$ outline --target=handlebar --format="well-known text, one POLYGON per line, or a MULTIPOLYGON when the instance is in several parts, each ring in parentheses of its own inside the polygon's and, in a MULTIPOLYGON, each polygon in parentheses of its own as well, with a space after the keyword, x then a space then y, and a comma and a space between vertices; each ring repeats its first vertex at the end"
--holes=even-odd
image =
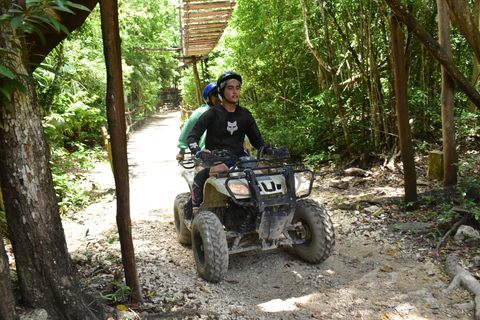
MULTIPOLYGON (((180 160, 179 164, 186 169, 193 169, 196 165, 196 164, 206 168, 210 168, 218 165, 224 163, 234 162, 236 163, 240 160, 236 155, 231 152, 227 150, 214 150, 210 152, 202 150, 195 155, 191 155, 191 158, 180 160)), ((256 160, 252 157, 240 162, 257 162, 265 160, 265 155, 271 155, 275 158, 280 160, 285 159, 290 159, 289 151, 287 147, 283 146, 277 148, 273 148, 268 144, 261 147, 258 151, 256 160)))
POLYGON ((276 148, 272 147, 268 144, 266 144, 259 149, 257 155, 257 160, 263 159, 265 155, 273 155, 277 157, 278 158, 290 158, 289 149, 285 146, 278 147, 276 148))

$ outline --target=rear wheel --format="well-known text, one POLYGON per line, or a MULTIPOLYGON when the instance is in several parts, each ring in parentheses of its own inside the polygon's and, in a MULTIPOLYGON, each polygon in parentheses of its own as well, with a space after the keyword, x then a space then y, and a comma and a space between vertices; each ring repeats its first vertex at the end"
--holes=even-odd
MULTIPOLYGON (((332 220, 324 207, 315 201, 310 199, 304 199, 297 202, 295 213, 292 223, 300 222, 304 230, 305 238, 305 242, 301 244, 297 244, 293 246, 296 253, 305 261, 313 263, 319 263, 325 261, 330 255, 333 249, 335 242, 335 235, 332 220)), ((291 233, 292 237, 298 237, 298 235, 291 233)))
POLYGON ((190 193, 181 193, 175 198, 174 207, 174 219, 177 236, 178 240, 181 244, 188 245, 192 243, 190 230, 186 226, 184 218, 184 209, 186 204, 190 201, 191 195, 190 193))
POLYGON ((207 211, 201 211, 196 214, 192 226, 192 247, 197 270, 200 276, 204 279, 211 282, 218 282, 222 280, 228 269, 228 247, 225 232, 222 224, 217 216, 213 212, 207 211))

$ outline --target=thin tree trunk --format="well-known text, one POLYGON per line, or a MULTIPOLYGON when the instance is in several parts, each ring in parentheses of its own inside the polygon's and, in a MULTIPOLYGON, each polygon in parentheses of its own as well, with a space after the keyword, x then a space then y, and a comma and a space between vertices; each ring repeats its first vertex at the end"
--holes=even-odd
MULTIPOLYGON (((472 84, 475 88, 476 87, 479 80, 480 74, 480 60, 475 57, 477 56, 475 56, 473 64, 472 84)), ((480 0, 476 0, 474 6, 474 18, 475 26, 480 29, 480 0)), ((470 103, 469 111, 472 113, 476 113, 478 109, 473 103, 470 103)))
MULTIPOLYGON (((457 162, 456 150, 454 112, 454 82, 444 67, 442 65, 442 91, 441 95, 442 115, 442 129, 443 144, 444 166, 444 178, 443 185, 446 186, 456 185, 457 181, 457 166, 453 164, 457 162)), ((439 37, 440 43, 451 59, 452 55, 450 36, 450 20, 444 0, 437 0, 438 20, 439 37)))
POLYGON ((196 90, 197 104, 199 108, 203 103, 203 100, 202 89, 198 73, 197 65, 196 60, 194 60, 192 65, 193 69, 194 78, 196 90))
POLYGON ((477 59, 480 60, 480 31, 475 23, 470 10, 470 6, 467 0, 445 0, 445 4, 451 18, 455 25, 465 38, 470 45, 477 59))
MULTIPOLYGON (((389 101, 390 111, 394 115, 396 112, 396 103, 394 97, 396 96, 395 87, 395 75, 393 58, 393 54, 389 54, 387 58, 388 81, 389 93, 389 101)), ((387 15, 386 9, 384 5, 383 0, 376 0, 379 7, 379 11, 383 19, 385 26, 385 37, 389 39, 389 47, 393 49, 392 37, 388 35, 392 35, 391 26, 391 21, 387 15)), ((389 122, 390 125, 387 131, 395 135, 398 131, 398 124, 397 119, 392 117, 389 122)), ((390 139, 392 139, 392 143, 389 144, 390 149, 393 150, 397 148, 398 142, 398 138, 392 138, 393 135, 390 135, 390 139)))
POLYGON ((343 108, 338 85, 336 70, 330 38, 329 37, 328 28, 324 11, 323 0, 319 0, 319 3, 322 17, 325 36, 326 37, 327 47, 330 65, 330 72, 332 76, 333 87, 337 106, 339 113, 340 118, 344 132, 345 141, 347 150, 349 150, 351 144, 347 122, 345 116, 345 112, 343 108))
POLYGON ((306 41, 309 48, 319 64, 328 71, 330 71, 330 67, 328 65, 320 56, 318 48, 313 45, 310 40, 308 29, 307 16, 307 9, 303 0, 300 0, 302 7, 302 11, 304 24, 306 41))
POLYGON ((111 140, 113 165, 117 199, 117 213, 116 218, 121 247, 122 259, 125 270, 125 278, 127 286, 131 288, 134 293, 133 300, 137 302, 142 302, 142 297, 135 258, 131 226, 130 212, 129 181, 127 148, 126 135, 126 126, 122 69, 120 39, 119 33, 117 0, 100 0, 101 10, 102 30, 104 45, 104 52, 106 61, 107 77, 107 96, 106 100, 107 108, 107 116, 111 140))
MULTIPOLYGON (((351 43, 348 39, 343 31, 340 27, 337 21, 335 16, 328 6, 325 6, 325 9, 331 18, 332 22, 343 41, 345 45, 352 55, 354 61, 361 73, 364 83, 366 83, 368 90, 369 101, 374 104, 374 100, 372 89, 372 84, 370 75, 366 72, 355 49, 351 43)), ((378 122, 377 119, 376 111, 375 107, 371 106, 372 114, 371 116, 373 124, 374 130, 376 132, 378 132, 378 125, 374 125, 378 122)), ((377 143, 381 142, 377 139, 377 143)), ((362 112, 362 118, 364 115, 362 112)))
POLYGON ((416 175, 413 150, 410 133, 409 120, 407 86, 407 80, 405 66, 403 42, 403 34, 396 17, 392 16, 391 20, 393 51, 395 71, 396 87, 396 95, 397 113, 400 138, 401 153, 404 170, 405 192, 405 201, 410 208, 415 207, 417 202, 416 179, 416 175))
POLYGON ((384 0, 390 7, 397 17, 408 26, 412 33, 421 41, 424 46, 441 65, 444 66, 452 78, 458 86, 477 107, 480 107, 480 95, 474 86, 472 86, 469 80, 463 75, 454 62, 448 55, 438 42, 434 40, 402 4, 395 0, 384 0))
POLYGON ((362 20, 368 16, 368 21, 364 21, 363 25, 365 28, 366 41, 365 44, 368 53, 367 56, 368 57, 367 62, 369 65, 368 71, 370 80, 369 83, 369 101, 372 114, 371 116, 372 120, 372 126, 374 137, 374 142, 376 146, 379 146, 383 141, 381 132, 383 131, 381 126, 382 122, 381 110, 378 101, 376 90, 376 84, 374 80, 376 77, 377 70, 376 61, 374 54, 375 49, 376 50, 372 44, 372 27, 370 19, 371 14, 364 11, 362 6, 362 20))

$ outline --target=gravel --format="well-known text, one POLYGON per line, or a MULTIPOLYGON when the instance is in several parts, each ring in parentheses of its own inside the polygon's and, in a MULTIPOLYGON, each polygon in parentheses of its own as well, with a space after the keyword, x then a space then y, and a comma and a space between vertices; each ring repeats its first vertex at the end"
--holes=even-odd
MULTIPOLYGON (((397 196, 404 190, 400 185, 379 190, 351 188, 335 189, 329 185, 327 176, 320 174, 316 181, 312 198, 325 205, 333 220, 336 231, 336 245, 330 258, 320 264, 310 264, 298 259, 289 247, 266 251, 251 251, 230 256, 228 272, 224 280, 216 284, 206 282, 197 275, 191 248, 178 243, 173 222, 173 202, 176 195, 189 190, 180 176, 180 167, 175 163, 176 148, 174 139, 180 132, 179 112, 164 112, 152 117, 129 141, 129 153, 132 229, 137 265, 144 303, 137 305, 121 301, 129 310, 120 310, 113 304, 109 306, 102 302, 110 319, 396 319, 446 319, 471 317, 475 306, 470 294, 463 289, 458 289, 449 294, 442 293, 450 281, 430 246, 419 245, 419 237, 425 236, 403 230, 397 231, 391 226, 397 222, 399 213, 395 206, 385 203, 339 210, 339 204, 348 203, 366 194, 397 196)), ((114 284, 125 285, 122 273, 120 246, 116 229, 114 185, 111 170, 108 164, 99 164, 88 176, 96 187, 97 201, 76 215, 75 219, 65 221, 64 226, 70 253, 77 266, 86 292, 96 297, 118 288, 114 284)))

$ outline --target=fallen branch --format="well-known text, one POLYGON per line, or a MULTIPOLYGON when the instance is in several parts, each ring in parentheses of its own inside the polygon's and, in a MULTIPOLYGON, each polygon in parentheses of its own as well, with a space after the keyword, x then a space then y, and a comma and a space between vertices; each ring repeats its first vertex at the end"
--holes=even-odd
POLYGON ((471 293, 475 296, 475 319, 480 320, 480 284, 468 271, 461 267, 458 263, 458 258, 456 254, 449 254, 446 259, 446 271, 449 276, 453 278, 452 282, 444 292, 448 294, 450 293, 461 285, 471 293))
POLYGON ((456 231, 460 226, 468 221, 468 216, 463 216, 462 218, 453 225, 443 237, 442 237, 437 245, 437 251, 440 247, 452 233, 456 232, 456 231))

